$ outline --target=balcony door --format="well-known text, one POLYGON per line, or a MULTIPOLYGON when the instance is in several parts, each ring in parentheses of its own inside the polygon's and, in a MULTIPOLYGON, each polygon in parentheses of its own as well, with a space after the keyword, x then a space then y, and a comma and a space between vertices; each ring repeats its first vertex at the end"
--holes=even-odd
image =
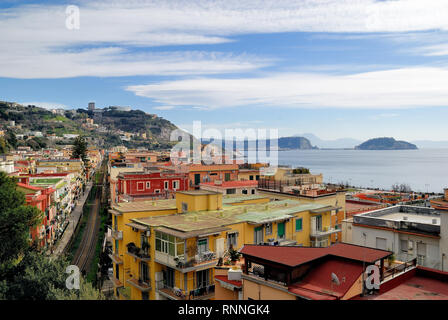
POLYGON ((207 270, 204 270, 196 272, 196 288, 203 288, 207 287, 210 283, 210 269, 205 269, 207 270))
POLYGON ((285 237, 285 223, 283 222, 277 224, 277 235, 278 239, 284 239, 285 237))
POLYGON ((254 229, 254 244, 258 244, 263 243, 263 227, 261 226, 254 229))
POLYGON ((175 284, 175 278, 174 270, 168 267, 164 272, 164 283, 166 287, 170 288, 174 288, 175 284))
POLYGON ((149 268, 147 263, 142 261, 141 263, 140 261, 140 280, 146 283, 149 283, 149 268))

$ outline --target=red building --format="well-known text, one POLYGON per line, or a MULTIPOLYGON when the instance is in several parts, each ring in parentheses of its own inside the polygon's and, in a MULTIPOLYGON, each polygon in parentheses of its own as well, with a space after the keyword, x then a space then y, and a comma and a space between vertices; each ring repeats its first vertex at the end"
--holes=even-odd
POLYGON ((56 216, 56 210, 54 206, 52 206, 52 195, 55 190, 51 188, 41 188, 21 183, 17 183, 18 190, 24 192, 26 197, 26 205, 34 206, 44 213, 41 224, 31 229, 30 234, 32 240, 37 242, 40 247, 45 247, 54 243, 55 237, 55 227, 54 223, 56 216))
POLYGON ((175 171, 157 170, 158 171, 126 173, 121 173, 117 176, 118 194, 118 202, 125 200, 132 201, 144 200, 150 198, 174 198, 175 191, 184 191, 188 189, 188 174, 184 173, 176 173, 175 171))

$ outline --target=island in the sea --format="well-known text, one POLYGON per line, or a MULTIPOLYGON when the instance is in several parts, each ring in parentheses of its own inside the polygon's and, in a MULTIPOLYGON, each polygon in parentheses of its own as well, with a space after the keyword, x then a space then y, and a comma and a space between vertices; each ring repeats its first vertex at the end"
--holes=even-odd
POLYGON ((380 138, 376 138, 366 141, 359 145, 354 148, 357 150, 414 150, 418 149, 416 145, 405 141, 398 141, 391 137, 384 137, 380 138))

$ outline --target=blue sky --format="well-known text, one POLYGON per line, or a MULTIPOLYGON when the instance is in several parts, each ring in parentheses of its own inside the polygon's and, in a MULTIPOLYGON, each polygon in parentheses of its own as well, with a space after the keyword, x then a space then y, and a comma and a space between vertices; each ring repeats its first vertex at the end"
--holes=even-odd
POLYGON ((348 137, 363 139, 379 136, 389 136, 409 140, 448 140, 446 125, 448 97, 448 2, 441 0, 424 1, 408 0, 380 1, 369 0, 347 1, 244 1, 169 1, 25 1, 7 0, 0 3, 0 41, 4 46, 0 52, 0 99, 49 107, 86 108, 88 101, 95 101, 97 106, 122 105, 158 114, 183 128, 190 129, 194 120, 201 120, 204 128, 278 128, 280 136, 311 132, 324 139, 348 137), (69 30, 66 26, 67 5, 75 5, 79 10, 80 30, 69 30))

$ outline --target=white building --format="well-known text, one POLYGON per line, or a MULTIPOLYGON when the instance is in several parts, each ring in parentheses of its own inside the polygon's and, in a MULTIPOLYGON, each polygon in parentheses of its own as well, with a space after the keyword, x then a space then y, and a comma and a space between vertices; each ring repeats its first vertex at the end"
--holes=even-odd
POLYGON ((2 171, 8 173, 8 174, 14 172, 14 161, 0 161, 0 171, 2 171))
POLYGON ((448 236, 446 224, 448 223, 447 214, 440 213, 434 209, 424 207, 408 206, 400 205, 402 206, 394 206, 369 212, 356 215, 353 216, 353 223, 351 227, 352 235, 351 241, 353 244, 393 251, 397 260, 404 261, 409 261, 417 257, 417 263, 420 265, 441 270, 448 270, 448 266, 442 262, 446 253, 442 251, 447 247, 448 236), (445 225, 441 229, 441 223, 445 225))

